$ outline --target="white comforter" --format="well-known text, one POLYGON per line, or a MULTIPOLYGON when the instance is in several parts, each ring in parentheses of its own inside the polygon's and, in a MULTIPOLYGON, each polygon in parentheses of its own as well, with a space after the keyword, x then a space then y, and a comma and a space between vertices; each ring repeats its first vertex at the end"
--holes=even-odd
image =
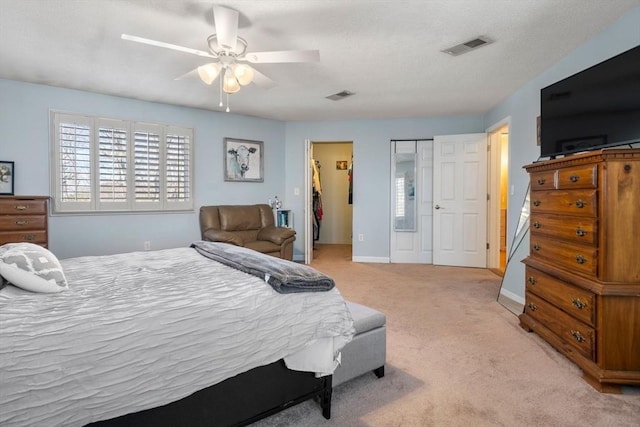
POLYGON ((343 299, 336 288, 328 292, 279 294, 260 279, 222 265, 204 257, 191 248, 175 249, 97 257, 83 257, 61 261, 70 289, 58 294, 34 294, 10 286, 0 291, 0 426, 77 426, 169 403, 241 372, 285 358, 296 369, 331 373, 340 348, 353 337, 352 319, 343 299))

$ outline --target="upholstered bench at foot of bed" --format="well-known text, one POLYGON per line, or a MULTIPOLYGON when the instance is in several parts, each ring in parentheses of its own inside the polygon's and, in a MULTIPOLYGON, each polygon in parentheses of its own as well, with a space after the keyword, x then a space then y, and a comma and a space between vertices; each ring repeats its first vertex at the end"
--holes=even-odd
POLYGON ((332 383, 334 387, 356 377, 371 371, 379 378, 384 376, 384 367, 386 359, 386 315, 372 308, 348 301, 347 305, 353 317, 355 330, 355 336, 342 350, 341 363, 334 372, 332 383))

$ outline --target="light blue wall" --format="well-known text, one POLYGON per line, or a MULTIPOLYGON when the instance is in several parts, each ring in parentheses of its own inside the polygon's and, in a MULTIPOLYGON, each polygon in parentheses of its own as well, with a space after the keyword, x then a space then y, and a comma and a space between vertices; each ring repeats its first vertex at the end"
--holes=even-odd
MULTIPOLYGON (((61 258, 89 254, 108 254, 142 249, 144 241, 150 240, 153 249, 186 245, 199 237, 197 209, 202 204, 260 203, 275 195, 283 199, 286 207, 293 210, 298 237, 294 255, 299 259, 303 254, 304 156, 304 141, 354 141, 354 235, 364 234, 365 242, 353 241, 353 255, 360 258, 385 259, 389 257, 389 207, 390 139, 430 138, 436 135, 480 132, 508 118, 510 122, 510 182, 516 190, 509 200, 509 213, 508 224, 510 235, 515 227, 519 208, 527 186, 526 174, 520 167, 538 158, 539 149, 535 143, 535 119, 539 112, 539 89, 547 85, 634 46, 640 44, 640 7, 635 9, 534 80, 528 83, 484 116, 379 120, 283 122, 167 105, 65 89, 4 80, 0 80, 0 160, 16 161, 16 194, 49 195, 49 113, 51 109, 111 117, 192 126, 195 133, 195 212, 183 214, 143 214, 56 216, 50 218, 51 249, 61 258), (227 183, 222 180, 222 139, 227 136, 265 141, 265 183, 227 183), (301 189, 300 196, 293 195, 296 187, 301 189)), ((515 294, 524 295, 524 282, 519 278, 505 285, 515 294)))
POLYGON ((20 82, 0 80, 0 160, 15 160, 15 193, 23 195, 48 195, 50 191, 49 164, 49 110, 59 110, 108 117, 182 125, 194 128, 195 174, 195 212, 175 213, 54 216, 49 218, 50 247, 59 258, 95 254, 106 254, 142 250, 144 241, 150 241, 152 249, 184 246, 199 238, 198 206, 209 204, 263 203, 275 194, 282 194, 285 177, 284 122, 168 105, 20 82), (223 153, 222 142, 224 137, 230 137, 264 141, 264 183, 243 183, 223 182, 223 153))
MULTIPOLYGON (((485 126, 488 127, 506 118, 510 118, 509 183, 515 187, 515 194, 508 199, 508 232, 512 239, 528 183, 528 176, 521 167, 538 159, 540 151, 536 143, 536 118, 540 113, 540 89, 634 47, 640 44, 640 6, 626 14, 611 26, 582 45, 555 65, 524 86, 495 108, 488 112, 485 117, 485 126)), ((528 242, 524 242, 524 250, 520 256, 516 256, 514 266, 509 268, 509 274, 504 277, 503 289, 524 299, 524 265, 518 262, 525 257, 528 250, 528 242)))
MULTIPOLYGON (((286 124, 286 180, 284 197, 287 207, 294 211, 296 230, 299 236, 304 236, 304 175, 307 164, 304 154, 305 140, 318 141, 353 141, 354 172, 353 191, 353 236, 364 234, 364 242, 353 239, 353 256, 360 258, 388 260, 390 244, 390 140, 395 139, 424 139, 439 135, 482 132, 484 128, 483 117, 471 117, 420 118, 410 119, 292 122, 286 124), (301 189, 300 195, 294 196, 295 186, 301 189)), ((300 238, 295 241, 294 257, 299 258, 304 254, 304 240, 300 238)))

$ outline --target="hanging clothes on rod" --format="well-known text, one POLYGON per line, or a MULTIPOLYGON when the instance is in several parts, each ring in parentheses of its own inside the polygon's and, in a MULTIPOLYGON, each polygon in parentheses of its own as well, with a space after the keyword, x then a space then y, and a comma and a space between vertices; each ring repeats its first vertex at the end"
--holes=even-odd
POLYGON ((321 165, 319 161, 311 159, 311 165, 313 173, 312 180, 312 186, 313 204, 312 208, 313 212, 313 242, 319 240, 321 223, 323 215, 321 194, 322 192, 320 171, 321 165))
POLYGON ((348 204, 353 204, 353 157, 352 155, 350 166, 349 164, 348 173, 348 204))

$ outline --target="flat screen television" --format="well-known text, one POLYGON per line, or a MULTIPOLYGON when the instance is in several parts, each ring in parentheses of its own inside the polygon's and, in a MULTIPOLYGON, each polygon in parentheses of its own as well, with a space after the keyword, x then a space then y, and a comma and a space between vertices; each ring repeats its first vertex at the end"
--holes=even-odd
POLYGON ((627 51, 546 87, 541 90, 540 138, 541 157, 553 157, 608 147, 631 144, 640 142, 640 45, 627 51))

